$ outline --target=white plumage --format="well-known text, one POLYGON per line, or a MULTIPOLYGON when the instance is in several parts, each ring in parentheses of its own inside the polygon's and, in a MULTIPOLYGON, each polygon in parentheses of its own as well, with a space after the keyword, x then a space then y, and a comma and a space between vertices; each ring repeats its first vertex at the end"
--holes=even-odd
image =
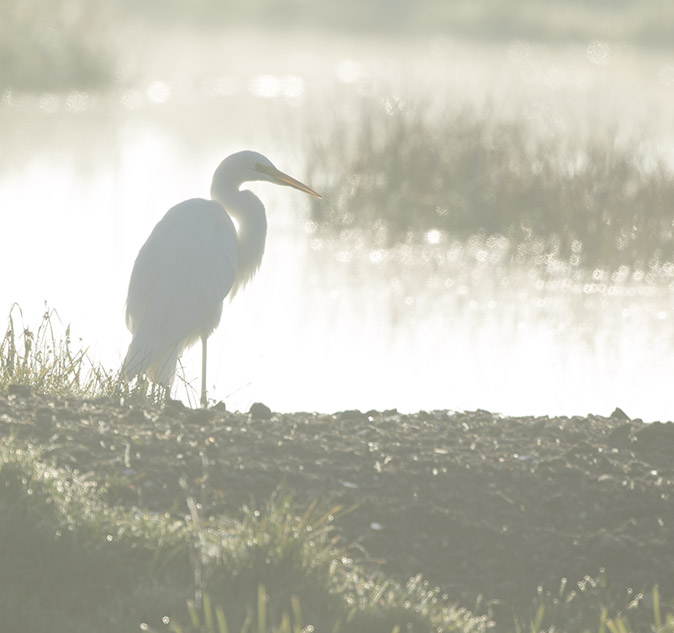
POLYGON ((153 382, 166 386, 172 385, 178 359, 184 350, 201 338, 203 346, 201 404, 206 407, 206 340, 219 323, 225 297, 232 296, 254 276, 261 262, 266 241, 267 221, 263 204, 251 191, 239 189, 243 182, 262 180, 293 187, 320 198, 315 191, 280 171, 262 154, 243 150, 224 159, 214 174, 211 190, 212 200, 193 199, 182 202, 171 208, 155 227, 139 252, 132 271, 127 299, 126 323, 133 337, 123 364, 123 373, 130 379, 139 374, 144 374, 153 382), (231 218, 236 220, 238 232, 231 218))

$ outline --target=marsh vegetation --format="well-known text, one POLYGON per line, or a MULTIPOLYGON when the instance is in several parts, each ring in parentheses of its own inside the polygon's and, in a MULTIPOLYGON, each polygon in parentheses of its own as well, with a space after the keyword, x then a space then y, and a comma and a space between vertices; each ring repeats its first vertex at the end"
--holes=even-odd
POLYGON ((483 2, 200 2, 93 3, 20 1, 3 2, 0 12, 0 205, 4 210, 0 309, 8 316, 0 347, 0 625, 1 631, 169 631, 181 633, 413 631, 607 633, 673 632, 671 424, 644 424, 670 415, 674 352, 674 129, 672 125, 671 3, 662 0, 610 3, 516 0, 483 2), (123 303, 133 256, 160 214, 181 199, 207 194, 211 172, 223 155, 242 147, 258 147, 323 194, 322 202, 304 208, 269 193, 270 240, 257 283, 228 314, 214 345, 214 406, 208 411, 189 409, 196 400, 188 354, 173 400, 145 383, 127 385, 117 373, 124 347, 123 303), (263 421, 243 412, 262 399, 275 411, 263 421), (306 409, 341 413, 286 413, 306 409))

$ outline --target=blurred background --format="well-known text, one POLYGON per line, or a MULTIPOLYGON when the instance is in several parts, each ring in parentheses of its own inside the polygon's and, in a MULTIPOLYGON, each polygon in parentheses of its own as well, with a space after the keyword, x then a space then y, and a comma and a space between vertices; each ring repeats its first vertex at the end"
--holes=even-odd
MULTIPOLYGON (((609 414, 617 406, 645 420, 672 419, 671 388, 674 372, 674 5, 664 0, 585 1, 539 0, 372 0, 368 2, 315 0, 89 2, 69 0, 5 0, 0 7, 0 206, 2 213, 0 315, 19 303, 26 326, 38 322, 47 304, 82 342, 93 360, 115 370, 121 362, 130 338, 123 322, 128 278, 138 249, 167 208, 184 199, 208 195, 213 170, 227 154, 245 148, 256 149, 325 196, 314 202, 289 190, 251 184, 265 203, 270 224, 266 257, 255 282, 227 308, 210 346, 209 395, 237 410, 259 399, 279 411, 359 409, 487 409, 508 414, 609 414)), ((187 354, 174 396, 193 402, 199 381, 199 349, 187 354)))

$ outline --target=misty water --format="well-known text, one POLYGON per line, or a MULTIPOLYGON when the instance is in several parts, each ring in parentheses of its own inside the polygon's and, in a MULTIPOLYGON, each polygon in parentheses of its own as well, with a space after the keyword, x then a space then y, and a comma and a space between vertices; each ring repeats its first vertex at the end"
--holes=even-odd
MULTIPOLYGON (((392 42, 310 34, 190 33, 174 31, 154 40, 130 39, 112 87, 95 91, 29 94, 7 90, 0 101, 2 234, 0 312, 7 314, 14 301, 22 307, 27 326, 39 322, 46 301, 84 342, 91 358, 112 369, 120 365, 130 338, 123 321, 126 290, 135 255, 152 228, 170 206, 190 197, 207 197, 214 168, 230 152, 249 147, 267 155, 282 169, 316 189, 335 188, 334 175, 314 170, 308 150, 314 138, 328 136, 336 118, 348 124, 366 101, 380 104, 382 113, 424 100, 433 108, 480 108, 487 100, 498 104, 497 116, 522 115, 545 134, 584 134, 596 126, 614 126, 617 134, 643 129, 645 150, 674 165, 674 68, 657 54, 599 44, 551 48, 517 42, 477 45, 441 38, 392 42), (265 47, 246 55, 252 39, 265 47)), ((295 190, 251 183, 268 210, 269 230, 266 254, 256 280, 225 310, 221 324, 210 340, 209 396, 239 410, 259 400, 278 411, 363 409, 486 409, 507 414, 609 414, 618 405, 634 418, 671 419, 671 385, 674 378, 674 266, 665 264, 645 269, 574 266, 563 259, 538 264, 512 256, 513 248, 504 237, 479 235, 464 240, 431 226, 390 246, 372 240, 368 231, 334 232, 312 220, 310 204, 334 205, 329 195, 316 204, 295 190)), ((184 375, 198 392, 200 353, 197 347, 184 356, 184 375)), ((197 392, 176 383, 175 396, 198 401, 197 392)), ((337 155, 333 172, 341 172, 337 155)))

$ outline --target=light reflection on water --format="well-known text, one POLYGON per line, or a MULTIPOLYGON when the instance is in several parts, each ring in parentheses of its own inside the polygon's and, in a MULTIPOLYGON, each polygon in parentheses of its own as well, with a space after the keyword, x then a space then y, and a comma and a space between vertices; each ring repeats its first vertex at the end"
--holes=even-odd
POLYGON ((364 392, 360 402, 366 404, 371 383, 387 405, 392 390, 403 408, 433 407, 484 408, 521 414, 601 411, 607 413, 616 405, 644 416, 667 416, 666 394, 672 373, 672 271, 664 272, 658 281, 623 278, 619 274, 600 282, 592 272, 558 270, 554 272, 513 264, 499 263, 500 253, 484 254, 486 243, 454 254, 444 246, 423 247, 411 258, 404 248, 374 265, 365 251, 356 251, 348 261, 340 260, 343 244, 331 244, 320 251, 326 259, 332 259, 336 265, 316 267, 316 278, 312 285, 331 289, 319 293, 325 314, 340 314, 341 310, 357 311, 358 324, 347 334, 354 342, 345 351, 338 338, 329 349, 328 358, 341 358, 344 367, 354 366, 343 378, 351 390, 364 392), (367 369, 373 358, 377 369, 374 376, 367 369), (340 278, 350 281, 336 293, 340 278))
MULTIPOLYGON (((299 194, 262 185, 254 187, 268 208, 270 229, 267 252, 257 280, 228 308, 211 342, 210 396, 227 400, 230 407, 244 409, 258 399, 278 410, 482 408, 514 414, 608 414, 617 405, 636 418, 670 419, 669 395, 674 374, 673 271, 666 266, 639 276, 624 268, 612 273, 583 270, 563 261, 520 261, 506 240, 476 238, 465 245, 432 228, 417 240, 386 250, 355 232, 337 239, 308 222, 307 203, 299 194)), ((13 158, 0 159, 0 193, 5 241, 0 263, 7 274, 0 295, 0 315, 18 300, 30 322, 37 322, 45 299, 91 348, 91 356, 112 368, 119 365, 128 342, 123 307, 130 270, 139 246, 166 209, 182 199, 208 194, 212 172, 224 155, 246 146, 268 153, 280 168, 302 179, 302 138, 294 136, 317 93, 316 68, 290 69, 277 60, 269 73, 252 64, 237 76, 214 62, 189 81, 170 76, 169 68, 107 96, 80 93, 43 95, 33 99, 5 94, 0 119, 13 158)), ((606 80, 600 49, 589 51, 591 68, 578 62, 562 68, 556 60, 521 43, 507 48, 507 68, 529 89, 544 89, 545 100, 526 101, 530 116, 546 125, 556 116, 550 104, 561 87, 583 92, 606 80)), ((437 40, 428 47, 436 63, 424 65, 423 80, 435 85, 441 78, 479 94, 505 79, 500 71, 485 79, 483 50, 455 61, 455 47, 437 40)), ((378 91, 382 82, 399 83, 401 66, 365 53, 342 52, 329 61, 332 81, 360 96, 378 91)), ((199 349, 185 355, 185 375, 198 386, 199 349)), ((399 87, 391 103, 399 104, 405 87, 399 87)))

